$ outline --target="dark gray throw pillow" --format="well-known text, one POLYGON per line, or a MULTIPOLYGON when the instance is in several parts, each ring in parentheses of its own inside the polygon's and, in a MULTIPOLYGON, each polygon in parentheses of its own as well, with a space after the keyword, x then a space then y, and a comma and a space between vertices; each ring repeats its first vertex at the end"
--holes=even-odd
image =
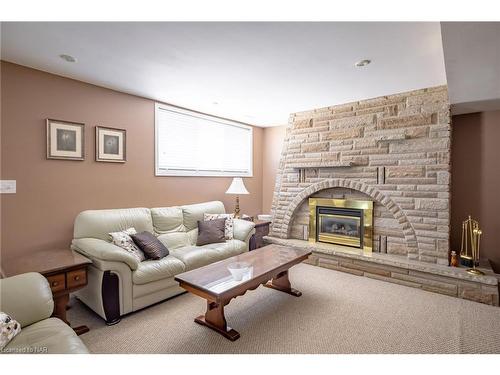
POLYGON ((226 218, 217 219, 208 221, 198 221, 198 234, 196 246, 200 246, 208 244, 215 243, 225 242, 225 224, 226 218))
POLYGON ((130 235, 137 246, 143 251, 147 258, 155 260, 158 260, 168 255, 169 253, 167 247, 156 238, 152 233, 145 231, 139 233, 130 235))

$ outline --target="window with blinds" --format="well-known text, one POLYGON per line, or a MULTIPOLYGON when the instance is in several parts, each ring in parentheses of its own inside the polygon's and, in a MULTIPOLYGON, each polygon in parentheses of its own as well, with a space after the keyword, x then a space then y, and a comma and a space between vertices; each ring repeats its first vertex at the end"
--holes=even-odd
POLYGON ((155 104, 155 163, 157 176, 252 176, 252 144, 252 127, 211 116, 162 104, 155 104))

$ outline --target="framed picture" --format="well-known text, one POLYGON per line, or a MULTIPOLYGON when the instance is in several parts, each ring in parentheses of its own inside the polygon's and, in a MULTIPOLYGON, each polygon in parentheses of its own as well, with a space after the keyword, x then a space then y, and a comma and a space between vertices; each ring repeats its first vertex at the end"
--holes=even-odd
POLYGON ((84 160, 85 156, 84 145, 84 131, 85 126, 83 123, 79 123, 50 119, 46 119, 47 139, 47 159, 81 160, 84 160))
POLYGON ((120 129, 96 126, 96 161, 124 163, 126 160, 126 130, 120 129))

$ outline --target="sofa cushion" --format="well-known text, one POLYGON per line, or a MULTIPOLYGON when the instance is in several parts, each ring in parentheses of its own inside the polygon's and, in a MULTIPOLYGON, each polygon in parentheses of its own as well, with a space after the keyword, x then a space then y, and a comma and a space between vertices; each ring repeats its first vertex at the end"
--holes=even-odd
POLYGON ((132 279, 134 284, 145 284, 154 281, 174 276, 185 271, 185 266, 183 262, 175 257, 170 255, 167 256, 158 260, 148 260, 141 262, 136 270, 132 274, 132 279))
POLYGON ((225 226, 226 218, 221 218, 208 221, 198 221, 198 236, 196 244, 197 246, 201 246, 214 243, 220 243, 225 242, 225 226))
POLYGON ((170 251, 177 248, 188 246, 193 244, 196 240, 197 232, 197 228, 195 233, 187 232, 176 232, 160 234, 158 238, 170 251), (194 234, 194 242, 192 238, 194 234))
POLYGON ((221 214, 225 213, 225 209, 223 203, 219 201, 208 202, 199 204, 187 205, 181 207, 183 211, 183 222, 187 232, 197 228, 197 221, 204 221, 204 213, 221 214))
POLYGON ((183 211, 181 207, 160 207, 158 208, 152 208, 151 213, 154 229, 157 234, 161 234, 173 232, 185 231, 183 224, 183 211))
POLYGON ((147 257, 154 260, 158 260, 167 256, 169 252, 166 246, 160 241, 150 232, 145 231, 137 234, 132 234, 131 237, 136 245, 145 253, 147 257))
POLYGON ((181 260, 186 265, 186 271, 201 267, 211 263, 225 259, 242 253, 247 250, 246 243, 239 240, 230 240, 225 242, 200 246, 189 246, 172 250, 170 254, 181 260))
POLYGON ((0 350, 2 350, 15 336, 21 332, 21 325, 14 319, 6 313, 0 311, 0 350))
POLYGON ((138 232, 145 231, 153 232, 151 213, 148 208, 130 208, 128 209, 87 210, 82 212, 76 217, 74 225, 74 238, 95 238, 105 240, 109 240, 109 233, 122 231, 132 227, 138 232))
POLYGON ((134 227, 123 231, 109 233, 111 241, 113 244, 123 249, 129 253, 136 258, 138 262, 140 262, 146 259, 144 252, 137 246, 131 236, 137 233, 134 227))
POLYGON ((233 232, 234 213, 230 214, 213 214, 205 213, 204 216, 204 221, 208 221, 217 219, 226 218, 225 225, 225 240, 229 240, 233 239, 233 232))
POLYGON ((15 337, 3 350, 7 353, 44 353, 54 354, 79 353, 89 353, 87 348, 71 327, 66 324, 58 318, 50 318, 38 322, 23 328, 20 334, 15 337))
POLYGON ((162 279, 146 283, 147 284, 133 284, 132 287, 133 291, 132 291, 134 299, 140 297, 146 296, 155 293, 160 292, 163 290, 173 288, 179 288, 179 284, 174 279, 174 277, 171 277, 162 279))

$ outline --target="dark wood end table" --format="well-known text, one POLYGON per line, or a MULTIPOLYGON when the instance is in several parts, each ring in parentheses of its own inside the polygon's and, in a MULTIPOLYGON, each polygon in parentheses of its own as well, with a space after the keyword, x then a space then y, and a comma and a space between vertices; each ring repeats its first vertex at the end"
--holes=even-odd
MULTIPOLYGON (((5 261, 2 266, 6 277, 8 277, 29 272, 37 272, 46 277, 50 285, 52 291, 54 302, 54 307, 53 316, 63 320, 66 324, 70 325, 66 315, 66 311, 68 307, 70 293, 80 289, 87 285, 87 266, 92 263, 89 259, 71 250, 65 249, 54 249, 50 250, 38 251, 25 256, 18 257, 5 261)), ((73 328, 78 335, 88 332, 89 328, 86 325, 73 328)))
POLYGON ((255 225, 255 233, 250 239, 249 249, 250 251, 263 247, 264 245, 263 237, 269 235, 271 221, 256 220, 254 221, 255 225))

